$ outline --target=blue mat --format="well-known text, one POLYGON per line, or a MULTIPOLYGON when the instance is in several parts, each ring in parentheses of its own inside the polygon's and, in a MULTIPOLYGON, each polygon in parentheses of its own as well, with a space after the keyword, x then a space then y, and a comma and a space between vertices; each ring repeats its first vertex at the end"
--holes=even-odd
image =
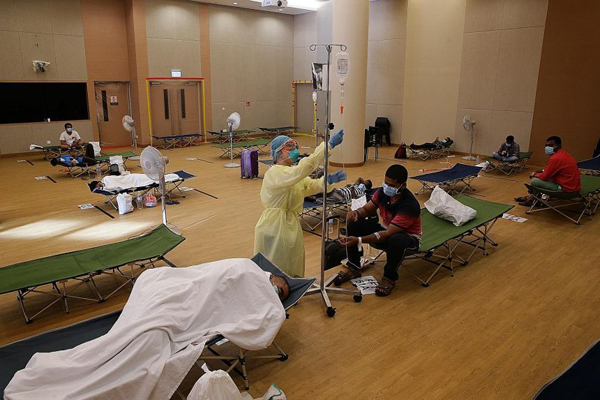
POLYGON ((577 163, 579 169, 589 170, 600 171, 600 156, 586 160, 581 161, 577 163))
POLYGON ((483 167, 478 167, 464 164, 460 163, 456 163, 451 169, 417 176, 411 178, 419 181, 423 181, 437 183, 442 183, 466 178, 470 176, 477 176, 483 167))

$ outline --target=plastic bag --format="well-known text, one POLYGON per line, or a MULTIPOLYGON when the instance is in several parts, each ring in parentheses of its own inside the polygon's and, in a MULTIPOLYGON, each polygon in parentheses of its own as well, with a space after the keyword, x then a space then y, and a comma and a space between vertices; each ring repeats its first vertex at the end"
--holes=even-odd
POLYGON ((118 156, 110 156, 109 158, 109 162, 111 166, 111 171, 113 165, 117 165, 119 174, 123 174, 125 172, 124 163, 122 156, 116 155, 118 156))
POLYGON ((132 196, 126 193, 122 193, 117 196, 118 213, 121 215, 132 212, 133 211, 132 196))
POLYGON ((147 207, 155 207, 157 204, 157 200, 155 196, 151 193, 149 193, 145 196, 144 201, 144 205, 147 207))
POLYGON ((205 363, 202 367, 205 373, 194 385, 191 391, 187 397, 188 400, 242 400, 242 396, 229 374, 222 370, 210 371, 205 363))
POLYGON ((434 215, 438 217, 451 222, 456 226, 461 226, 476 217, 477 211, 463 204, 451 196, 438 186, 436 186, 433 191, 429 199, 424 204, 427 210, 434 215))

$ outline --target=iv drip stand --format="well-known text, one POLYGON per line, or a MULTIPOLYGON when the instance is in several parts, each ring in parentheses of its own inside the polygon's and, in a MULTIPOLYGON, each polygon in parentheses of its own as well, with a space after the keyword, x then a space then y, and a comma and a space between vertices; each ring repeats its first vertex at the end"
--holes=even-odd
POLYGON ((329 146, 330 130, 334 128, 330 122, 331 107, 330 102, 330 76, 331 54, 333 47, 339 47, 342 51, 346 51, 347 46, 340 44, 312 44, 309 49, 315 52, 318 46, 324 46, 327 52, 327 79, 326 106, 326 124, 324 134, 324 143, 325 147, 324 160, 324 184, 323 195, 321 247, 321 266, 320 279, 319 283, 314 283, 312 288, 307 291, 306 295, 320 294, 326 306, 326 312, 329 317, 333 317, 337 311, 332 305, 329 297, 329 293, 336 294, 352 295, 355 302, 360 302, 362 299, 361 291, 330 287, 338 275, 337 273, 332 276, 325 282, 325 248, 327 236, 327 215, 328 199, 327 201, 328 185, 327 178, 328 172, 329 146))

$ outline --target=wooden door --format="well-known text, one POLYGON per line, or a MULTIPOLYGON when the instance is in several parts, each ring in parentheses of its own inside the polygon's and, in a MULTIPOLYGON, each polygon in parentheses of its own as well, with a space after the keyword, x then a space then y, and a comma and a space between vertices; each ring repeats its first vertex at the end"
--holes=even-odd
POLYGON ((152 128, 152 132, 153 136, 167 136, 193 134, 202 133, 200 108, 201 104, 200 95, 200 84, 194 81, 186 82, 177 81, 173 82, 167 80, 163 81, 154 81, 150 82, 150 97, 152 128))
POLYGON ((105 146, 123 146, 132 145, 132 139, 131 134, 124 129, 122 123, 122 118, 130 113, 129 82, 117 82, 105 83, 95 82, 95 97, 97 121, 99 130, 100 142, 105 146))

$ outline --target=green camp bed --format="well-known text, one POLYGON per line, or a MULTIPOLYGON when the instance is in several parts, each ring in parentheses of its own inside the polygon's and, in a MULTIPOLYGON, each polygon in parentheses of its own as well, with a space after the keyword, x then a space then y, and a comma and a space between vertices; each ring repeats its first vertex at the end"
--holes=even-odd
MULTIPOLYGON (((230 139, 230 135, 228 131, 224 132, 216 131, 208 131, 209 134, 211 134, 213 139, 219 144, 229 143, 230 139)), ((255 132, 254 130, 232 130, 232 136, 233 142, 237 142, 244 141, 247 137, 249 135, 255 132)))
POLYGON ((581 175, 581 188, 578 193, 546 190, 535 187, 529 184, 525 184, 534 198, 533 203, 530 208, 526 213, 529 214, 540 211, 553 210, 578 225, 585 214, 591 219, 600 204, 600 176, 586 175, 581 175), (560 210, 567 207, 572 208, 579 205, 579 210, 560 210), (575 218, 565 214, 573 211, 575 218))
POLYGON ((533 152, 519 152, 519 160, 512 162, 506 162, 498 160, 492 157, 485 159, 488 165, 484 168, 483 172, 489 172, 497 170, 509 176, 514 172, 516 173, 520 172, 526 168, 527 163, 532 156, 533 152))
POLYGON ((171 267, 177 267, 166 259, 165 255, 186 239, 174 233, 164 225, 160 225, 149 233, 128 240, 78 251, 51 256, 19 263, 0 268, 0 294, 16 291, 18 300, 27 323, 56 303, 63 301, 66 313, 68 310, 68 299, 73 298, 90 301, 101 302, 107 299, 120 289, 128 284, 133 284, 136 279, 133 268, 134 264, 144 267, 154 267, 156 262, 163 261, 171 267), (41 293, 55 298, 51 303, 30 317, 26 312, 24 300, 30 293, 41 293), (100 294, 95 284, 94 277, 102 274, 108 274, 125 280, 122 284, 105 297, 100 294), (94 294, 95 298, 77 296, 70 294, 85 283, 94 294), (129 264, 130 275, 125 275, 120 268, 129 264), (65 283, 69 280, 75 280, 79 282, 68 289, 65 283), (50 291, 39 290, 39 287, 50 285, 50 291))
POLYGON ((49 160, 60 157, 62 155, 66 154, 70 154, 74 156, 79 156, 85 153, 85 143, 80 146, 68 148, 64 148, 59 145, 51 145, 43 146, 32 144, 30 147, 31 150, 42 150, 44 155, 44 160, 49 160))
POLYGON ((459 227, 455 226, 450 222, 437 217, 432 214, 425 208, 421 209, 422 227, 423 233, 420 248, 415 252, 408 252, 402 267, 412 274, 424 287, 428 287, 432 279, 442 267, 449 270, 454 277, 454 264, 466 266, 472 257, 479 248, 484 256, 488 255, 488 242, 493 246, 499 245, 489 237, 489 233, 499 218, 515 206, 478 199, 463 194, 455 196, 455 199, 477 211, 476 218, 459 227), (434 271, 424 280, 407 266, 405 262, 412 259, 420 259, 432 263, 435 267, 434 271), (457 249, 461 244, 469 246, 470 252, 465 257, 458 254, 457 249))
POLYGON ((223 153, 219 158, 230 158, 233 151, 233 158, 241 155, 242 150, 247 149, 254 149, 258 150, 260 154, 268 154, 263 149, 272 141, 269 139, 263 138, 259 138, 254 140, 239 142, 218 144, 212 146, 220 149, 223 153))

